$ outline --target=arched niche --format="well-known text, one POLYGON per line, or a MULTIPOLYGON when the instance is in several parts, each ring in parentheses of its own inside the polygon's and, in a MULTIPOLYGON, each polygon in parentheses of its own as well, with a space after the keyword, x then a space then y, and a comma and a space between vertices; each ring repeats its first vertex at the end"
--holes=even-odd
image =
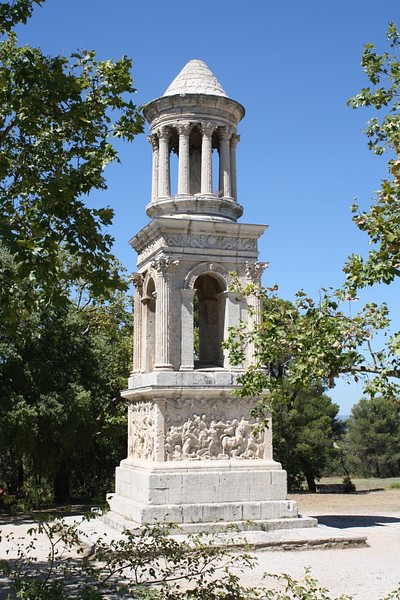
MULTIPOLYGON (((190 337, 192 341, 192 352, 194 356, 194 368, 219 367, 224 367, 224 357, 222 347, 222 342, 224 338, 226 303, 226 296, 228 273, 222 266, 211 263, 203 263, 193 269, 186 277, 185 284, 186 290, 193 290, 192 317, 190 324, 194 333, 190 337), (194 347, 197 340, 198 346, 194 347)), ((187 332, 183 328, 182 335, 186 336, 187 332)))

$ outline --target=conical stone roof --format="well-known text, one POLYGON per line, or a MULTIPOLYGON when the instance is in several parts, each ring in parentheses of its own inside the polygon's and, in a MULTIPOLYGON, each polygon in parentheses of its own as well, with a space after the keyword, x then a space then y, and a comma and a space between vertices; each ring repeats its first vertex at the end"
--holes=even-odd
POLYGON ((188 62, 167 89, 163 96, 169 96, 185 94, 201 94, 217 96, 228 97, 221 85, 204 61, 195 59, 188 62))

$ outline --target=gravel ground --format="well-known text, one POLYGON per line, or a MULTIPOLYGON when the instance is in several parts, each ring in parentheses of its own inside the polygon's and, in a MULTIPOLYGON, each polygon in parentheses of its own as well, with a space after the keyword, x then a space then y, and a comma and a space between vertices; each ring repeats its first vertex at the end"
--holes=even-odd
MULTIPOLYGON (((297 501, 300 513, 305 516, 313 516, 318 518, 320 529, 333 531, 341 531, 368 536, 368 547, 360 548, 290 551, 270 550, 258 550, 255 554, 258 560, 258 566, 253 570, 241 574, 242 584, 255 585, 261 582, 263 573, 286 573, 297 579, 303 578, 305 567, 310 567, 312 575, 318 580, 319 584, 329 590, 333 599, 344 593, 358 600, 379 600, 400 586, 400 491, 369 491, 349 495, 337 494, 291 494, 289 498, 297 501)), ((20 519, 12 521, 3 518, 0 523, 1 538, 0 545, 0 558, 15 557, 17 552, 17 545, 6 540, 7 533, 12 533, 15 538, 25 536, 32 523, 31 519, 20 519)), ((39 536, 35 553, 39 561, 45 559, 47 550, 43 539, 39 536)), ((0 599, 5 598, 5 587, 0 578, 0 599)), ((400 592, 392 598, 400 598, 400 592)))
MULTIPOLYGON (((400 586, 400 491, 373 491, 356 493, 351 495, 333 494, 291 494, 290 498, 297 501, 300 514, 317 517, 321 527, 332 527, 357 533, 367 535, 368 546, 364 548, 281 552, 257 552, 259 563, 257 573, 260 578, 261 572, 278 573, 287 573, 297 579, 303 577, 305 565, 310 567, 312 574, 320 584, 330 590, 332 597, 347 594, 358 600, 379 600, 400 586)), ((255 583, 254 575, 242 578, 245 583, 255 583)), ((400 591, 395 597, 400 599, 400 591)))

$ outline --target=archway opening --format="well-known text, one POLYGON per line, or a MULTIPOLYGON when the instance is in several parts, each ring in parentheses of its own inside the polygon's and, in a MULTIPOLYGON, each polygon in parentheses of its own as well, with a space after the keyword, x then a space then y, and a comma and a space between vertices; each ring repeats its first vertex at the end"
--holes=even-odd
POLYGON ((225 302, 224 287, 220 280, 210 274, 202 274, 196 280, 194 286, 195 290, 194 303, 194 316, 193 320, 194 328, 194 350, 195 368, 216 367, 214 366, 223 367, 223 356, 222 343, 224 336, 225 308, 225 302))

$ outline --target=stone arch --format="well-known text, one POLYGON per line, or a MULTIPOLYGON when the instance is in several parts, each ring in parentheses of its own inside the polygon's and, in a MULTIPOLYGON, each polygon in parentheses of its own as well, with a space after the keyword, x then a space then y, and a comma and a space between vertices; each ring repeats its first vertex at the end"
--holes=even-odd
POLYGON ((222 286, 222 291, 226 291, 228 286, 229 276, 229 271, 224 267, 218 263, 208 262, 203 262, 191 269, 186 276, 184 284, 184 289, 194 289, 196 280, 200 275, 208 273, 213 275, 215 278, 219 280, 222 286))
POLYGON ((207 262, 198 265, 189 272, 185 280, 186 289, 194 290, 192 324, 194 331, 194 340, 198 338, 198 346, 196 354, 195 367, 224 367, 224 358, 222 348, 222 342, 224 338, 226 303, 226 293, 228 277, 228 271, 221 265, 207 262))

